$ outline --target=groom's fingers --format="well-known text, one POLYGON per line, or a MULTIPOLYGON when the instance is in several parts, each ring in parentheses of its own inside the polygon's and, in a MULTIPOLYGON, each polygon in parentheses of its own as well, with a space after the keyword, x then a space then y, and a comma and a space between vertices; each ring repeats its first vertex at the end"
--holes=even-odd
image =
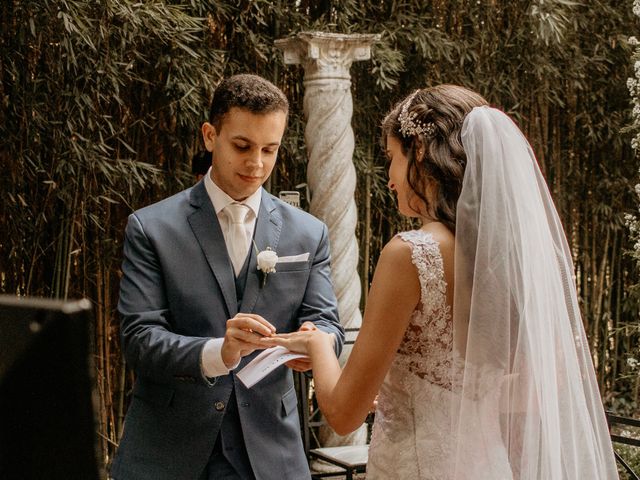
MULTIPOLYGON (((263 335, 268 335, 272 334, 276 332, 276 328, 269 322, 261 316, 256 314, 248 313, 238 313, 233 319, 242 319, 246 320, 250 322, 256 322, 267 329, 263 335)), ((253 329, 260 333, 265 330, 259 330, 253 329)))
POLYGON ((231 328, 227 330, 227 338, 235 345, 238 350, 249 349, 254 350, 268 348, 261 340, 265 338, 271 338, 269 337, 263 337, 262 335, 243 329, 231 328))
POLYGON ((262 344, 260 343, 260 339, 264 337, 253 332, 242 329, 235 329, 230 333, 234 340, 239 341, 245 344, 250 344, 254 348, 262 348, 262 344))
POLYGON ((250 316, 247 314, 239 314, 227 321, 227 330, 234 328, 246 331, 252 334, 257 334, 263 336, 271 336, 275 331, 274 327, 260 316, 250 316))
POLYGON ((262 349, 266 347, 260 341, 261 338, 267 338, 262 335, 270 335, 270 329, 253 319, 247 318, 234 318, 227 321, 227 327, 221 353, 226 366, 237 364, 240 358, 245 356, 258 349, 262 349))

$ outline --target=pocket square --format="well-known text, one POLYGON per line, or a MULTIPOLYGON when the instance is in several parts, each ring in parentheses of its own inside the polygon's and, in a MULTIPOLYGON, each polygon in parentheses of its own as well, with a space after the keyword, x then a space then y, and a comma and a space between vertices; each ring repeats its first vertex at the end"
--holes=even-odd
POLYGON ((309 253, 308 252, 302 254, 290 256, 279 256, 278 259, 277 263, 286 263, 299 262, 308 261, 309 257, 309 253))

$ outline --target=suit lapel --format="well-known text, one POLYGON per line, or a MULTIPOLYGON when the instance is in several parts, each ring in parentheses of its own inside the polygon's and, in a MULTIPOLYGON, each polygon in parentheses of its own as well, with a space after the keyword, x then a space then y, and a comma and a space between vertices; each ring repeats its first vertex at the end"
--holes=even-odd
MULTIPOLYGON (((252 312, 261 289, 260 284, 261 273, 257 269, 257 252, 265 250, 269 247, 276 252, 282 228, 282 218, 271 195, 262 189, 262 196, 260 210, 257 218, 254 236, 254 242, 252 242, 246 283, 243 298, 240 309, 241 312, 252 312)), ((268 288, 268 282, 266 288, 268 288)))
POLYGON ((237 313, 237 306, 234 275, 232 265, 228 255, 224 238, 218 219, 205 187, 204 181, 200 181, 192 190, 190 198, 191 204, 195 207, 195 211, 189 215, 188 220, 194 234, 219 285, 222 292, 230 319, 237 313))

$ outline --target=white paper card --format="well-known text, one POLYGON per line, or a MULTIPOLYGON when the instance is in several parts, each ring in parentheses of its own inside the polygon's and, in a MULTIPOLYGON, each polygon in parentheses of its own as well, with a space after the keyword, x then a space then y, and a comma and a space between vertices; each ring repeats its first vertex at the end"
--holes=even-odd
POLYGON ((308 358, 306 355, 292 352, 281 346, 276 346, 263 351, 237 373, 236 375, 248 389, 250 388, 261 380, 276 368, 292 360, 300 358, 308 358))

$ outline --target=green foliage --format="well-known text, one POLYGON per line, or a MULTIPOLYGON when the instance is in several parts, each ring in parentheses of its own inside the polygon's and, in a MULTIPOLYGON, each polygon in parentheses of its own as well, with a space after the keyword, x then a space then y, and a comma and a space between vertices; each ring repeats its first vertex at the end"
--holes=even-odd
MULTIPOLYGON (((185 1, 79 0, 8 0, 0 3, 0 158, 5 174, 0 180, 6 201, 0 206, 0 290, 23 295, 90 297, 96 305, 96 340, 101 404, 100 433, 112 443, 118 440, 129 382, 119 357, 115 308, 124 221, 129 212, 190 185, 188 173, 190 156, 200 148, 199 131, 214 86, 222 77, 241 72, 257 72, 280 86, 291 100, 292 113, 277 167, 267 186, 273 191, 303 189, 306 181, 302 67, 285 66, 273 40, 306 30, 382 34, 370 61, 352 65, 356 151, 358 222, 363 284, 365 289, 381 247, 397 231, 411 226, 396 213, 395 201, 386 187, 386 166, 379 144, 379 121, 395 102, 415 88, 446 82, 467 85, 515 117, 531 141, 566 228, 574 258, 582 311, 603 393, 608 403, 623 396, 630 410, 637 408, 637 387, 629 377, 628 359, 638 341, 629 326, 637 323, 637 303, 627 293, 638 280, 634 259, 621 253, 632 249, 622 216, 638 204, 633 191, 637 171, 627 136, 619 134, 629 118, 628 94, 625 89, 631 50, 624 38, 638 26, 629 6, 613 0, 572 1, 568 0, 411 0, 367 2, 363 0, 197 0, 185 1)), ((108 460, 113 447, 107 441, 103 450, 108 460)))
MULTIPOLYGON (((96 312, 95 338, 101 408, 100 429, 104 438, 117 439, 123 402, 124 372, 117 346, 117 324, 115 309, 124 222, 129 211, 183 187, 188 176, 184 174, 211 90, 221 75, 210 67, 222 63, 223 53, 206 45, 210 35, 204 20, 182 6, 167 5, 163 2, 133 2, 122 0, 88 1, 14 1, 0 3, 0 139, 0 160, 5 173, 0 180, 6 198, 0 207, 0 246, 0 290, 21 295, 68 297, 86 296, 94 301, 96 312)), ((104 451, 106 458, 110 447, 105 442, 104 451)))
MULTIPOLYGON (((632 110, 631 114, 632 122, 625 130, 632 133, 631 145, 637 157, 640 150, 640 43, 634 35, 627 40, 632 49, 631 60, 633 64, 633 77, 627 78, 627 86, 631 98, 632 110)), ((626 352, 628 369, 624 378, 633 391, 637 403, 640 387, 640 371, 638 367, 638 358, 640 358, 640 348, 637 341, 626 352)), ((640 267, 640 220, 636 214, 626 213, 624 222, 629 230, 629 236, 633 247, 628 251, 628 255, 632 258, 636 265, 640 267)), ((640 301, 640 281, 636 280, 629 286, 629 296, 636 303, 640 301)), ((627 327, 632 337, 636 339, 640 336, 640 324, 636 321, 630 322, 627 327)), ((634 0, 632 11, 636 17, 640 17, 640 0, 634 0)), ((634 189, 636 196, 636 213, 640 212, 640 208, 637 203, 640 199, 640 184, 636 184, 634 189)), ((634 458, 637 464, 640 460, 640 455, 636 454, 634 458)))
POLYGON ((202 19, 192 16, 182 7, 168 6, 161 2, 136 3, 119 0, 101 2, 69 1, 60 2, 18 1, 2 3, 1 92, 3 103, 0 120, 0 157, 6 167, 2 186, 8 198, 0 213, 12 240, 8 258, 3 258, 2 271, 17 278, 5 280, 15 293, 66 296, 68 289, 56 281, 47 279, 47 271, 69 275, 64 256, 54 260, 55 236, 66 234, 59 225, 68 222, 67 229, 92 228, 100 235, 110 227, 103 222, 114 208, 121 210, 151 200, 154 192, 163 193, 177 183, 173 178, 187 159, 210 92, 217 77, 205 67, 220 61, 221 53, 201 46, 206 35, 202 19))
MULTIPOLYGON (((633 133, 633 137, 631 141, 631 145, 637 155, 640 148, 640 43, 636 37, 632 36, 628 40, 633 49, 631 57, 633 64, 633 70, 634 76, 627 79, 627 85, 631 99, 632 107, 632 123, 627 130, 633 133)), ((631 238, 634 243, 631 254, 635 261, 640 263, 640 219, 635 215, 629 214, 625 216, 625 223, 629 229, 631 238)), ((640 0, 635 0, 633 10, 634 14, 640 17, 640 0)), ((636 194, 640 200, 640 184, 636 184, 635 189, 636 194)))

